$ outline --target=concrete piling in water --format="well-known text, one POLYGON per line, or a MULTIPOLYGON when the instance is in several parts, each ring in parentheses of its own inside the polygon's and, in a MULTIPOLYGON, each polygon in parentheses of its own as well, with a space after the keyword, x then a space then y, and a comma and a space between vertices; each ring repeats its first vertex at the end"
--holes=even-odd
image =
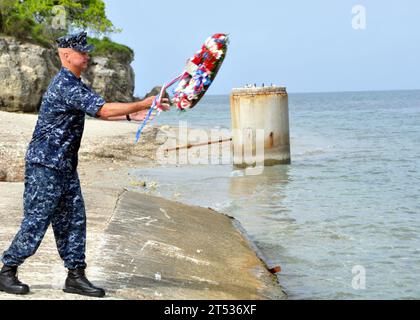
POLYGON ((291 164, 289 122, 288 99, 286 88, 273 86, 269 87, 255 87, 238 88, 232 90, 231 99, 232 132, 233 144, 233 160, 236 167, 246 167, 258 165, 271 166, 281 164, 291 164))

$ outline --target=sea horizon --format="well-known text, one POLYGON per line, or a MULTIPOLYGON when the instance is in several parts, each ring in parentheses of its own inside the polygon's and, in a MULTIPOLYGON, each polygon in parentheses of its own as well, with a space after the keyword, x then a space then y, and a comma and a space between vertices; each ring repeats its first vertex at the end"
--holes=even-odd
MULTIPOLYGON (((380 93, 385 92, 405 92, 420 91, 420 88, 416 89, 383 89, 361 90, 355 90, 333 91, 287 91, 288 94, 325 94, 344 93, 363 93, 376 92, 380 93)), ((208 97, 211 96, 224 96, 232 94, 230 93, 209 93, 205 95, 208 97)), ((287 86, 276 86, 281 88, 284 87, 287 89, 287 86)))

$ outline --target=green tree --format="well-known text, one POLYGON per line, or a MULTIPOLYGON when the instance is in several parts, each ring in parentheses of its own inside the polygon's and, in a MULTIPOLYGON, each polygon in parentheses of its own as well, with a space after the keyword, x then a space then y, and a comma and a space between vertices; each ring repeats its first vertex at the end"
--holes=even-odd
POLYGON ((85 29, 99 36, 118 31, 106 16, 105 5, 102 0, 0 0, 0 32, 5 34, 14 36, 21 39, 29 40, 33 40, 44 45, 52 44, 56 37, 75 29, 85 29), (54 19, 57 19, 57 14, 63 14, 65 11, 65 24, 64 28, 58 28, 54 23, 54 19))

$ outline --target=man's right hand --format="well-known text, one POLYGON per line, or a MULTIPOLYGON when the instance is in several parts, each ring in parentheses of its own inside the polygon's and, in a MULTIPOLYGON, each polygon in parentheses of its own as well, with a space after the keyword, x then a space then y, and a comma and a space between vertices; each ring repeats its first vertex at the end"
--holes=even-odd
POLYGON ((154 99, 155 101, 156 96, 151 96, 145 99, 140 101, 142 104, 146 109, 150 109, 150 108, 153 104, 154 99))

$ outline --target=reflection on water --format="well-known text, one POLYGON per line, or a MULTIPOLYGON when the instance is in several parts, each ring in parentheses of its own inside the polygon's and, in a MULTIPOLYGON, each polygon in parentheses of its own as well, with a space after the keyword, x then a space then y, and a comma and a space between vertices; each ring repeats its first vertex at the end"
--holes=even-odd
POLYGON ((229 205, 218 208, 239 219, 251 236, 259 234, 267 234, 268 229, 276 228, 276 221, 290 219, 287 215, 287 208, 282 204, 285 197, 285 189, 289 180, 289 166, 275 166, 271 167, 266 167, 261 175, 251 176, 233 176, 228 180, 229 186, 229 205))
POLYGON ((286 197, 285 190, 289 181, 289 166, 274 166, 272 167, 266 167, 261 175, 251 176, 234 176, 229 179, 229 196, 230 201, 228 205, 219 209, 238 219, 247 231, 253 240, 263 252, 269 263, 281 265, 281 256, 282 244, 274 237, 281 224, 294 224, 295 219, 289 216, 288 211, 283 202, 286 197))

